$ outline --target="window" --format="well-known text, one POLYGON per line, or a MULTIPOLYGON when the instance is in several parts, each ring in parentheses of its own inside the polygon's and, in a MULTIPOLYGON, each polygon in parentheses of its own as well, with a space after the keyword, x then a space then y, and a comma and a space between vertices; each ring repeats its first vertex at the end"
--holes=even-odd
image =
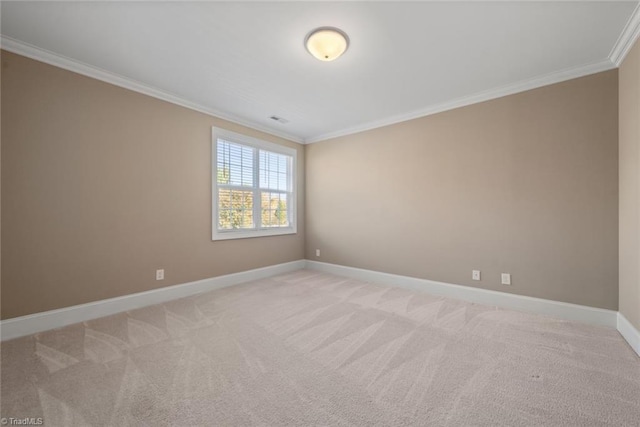
POLYGON ((212 154, 213 186, 213 240, 233 239, 296 233, 296 203, 295 192, 296 150, 218 128, 213 128, 212 154))

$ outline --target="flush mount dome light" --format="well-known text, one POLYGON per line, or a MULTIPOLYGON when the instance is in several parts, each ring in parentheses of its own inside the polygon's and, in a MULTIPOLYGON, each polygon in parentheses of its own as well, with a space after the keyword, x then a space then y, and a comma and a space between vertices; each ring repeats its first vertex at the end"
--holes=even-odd
POLYGON ((322 27, 316 29, 309 33, 305 39, 305 46, 309 53, 319 60, 324 61, 332 61, 338 58, 347 50, 349 43, 349 38, 342 30, 331 27, 322 27))

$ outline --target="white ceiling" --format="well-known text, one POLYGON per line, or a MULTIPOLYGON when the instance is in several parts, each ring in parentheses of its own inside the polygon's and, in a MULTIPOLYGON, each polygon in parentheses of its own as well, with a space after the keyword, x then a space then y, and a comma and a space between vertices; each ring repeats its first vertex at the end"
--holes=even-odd
POLYGON ((3 48, 70 64, 79 61, 78 70, 93 70, 96 76, 169 99, 302 142, 311 142, 403 120, 548 83, 616 67, 608 58, 637 6, 637 2, 361 2, 317 3, 267 2, 249 3, 135 2, 109 3, 95 2, 1 2, 3 48), (325 64, 313 58, 303 47, 303 38, 313 28, 326 25, 342 28, 352 40, 348 52, 336 61, 325 64), (274 114, 290 121, 285 125, 268 119, 274 114))

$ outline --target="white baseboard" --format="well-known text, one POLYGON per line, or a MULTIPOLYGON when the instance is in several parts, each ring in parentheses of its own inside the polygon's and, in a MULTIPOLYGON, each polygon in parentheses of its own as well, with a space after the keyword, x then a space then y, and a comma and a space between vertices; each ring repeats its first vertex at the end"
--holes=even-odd
POLYGON ((626 318, 624 315, 618 312, 617 317, 617 329, 629 344, 634 351, 640 356, 640 331, 633 326, 626 318))
POLYGON ((0 340, 7 340, 94 319, 234 285, 306 268, 361 280, 426 292, 431 294, 544 315, 548 315, 574 321, 616 328, 640 357, 640 332, 621 314, 615 311, 513 294, 374 271, 308 260, 299 260, 291 262, 180 284, 143 292, 10 319, 0 321, 0 340))
POLYGON ((320 262, 307 260, 306 268, 371 282, 426 292, 430 294, 516 310, 557 317, 569 320, 615 328, 617 324, 617 312, 612 310, 598 308, 501 292, 410 277, 320 262))
POLYGON ((291 262, 195 281, 123 296, 19 317, 0 321, 0 340, 7 340, 69 325, 126 311, 185 297, 200 293, 281 274, 305 268, 305 259, 291 262))

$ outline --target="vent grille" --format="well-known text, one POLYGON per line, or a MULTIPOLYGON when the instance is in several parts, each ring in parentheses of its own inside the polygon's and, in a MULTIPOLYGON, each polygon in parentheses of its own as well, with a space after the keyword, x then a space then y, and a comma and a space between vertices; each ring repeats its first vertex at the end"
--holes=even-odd
POLYGON ((289 120, 274 115, 269 117, 270 119, 278 122, 282 124, 285 124, 289 122, 289 120))

